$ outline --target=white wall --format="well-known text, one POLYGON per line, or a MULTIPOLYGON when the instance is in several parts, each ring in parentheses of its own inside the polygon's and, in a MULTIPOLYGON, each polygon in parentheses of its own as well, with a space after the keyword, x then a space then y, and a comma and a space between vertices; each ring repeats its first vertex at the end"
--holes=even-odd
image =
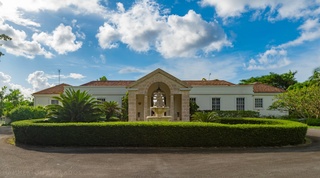
MULTIPOLYGON (((245 97, 245 110, 252 110, 260 112, 260 116, 267 116, 272 115, 277 116, 288 115, 288 112, 268 110, 269 106, 273 103, 274 96, 278 93, 253 93, 253 85, 245 85, 241 86, 238 85, 234 86, 195 86, 191 89, 190 94, 190 98, 195 98, 200 110, 212 110, 212 98, 215 97, 220 98, 220 110, 236 110, 236 97, 245 97), (255 98, 263 98, 263 108, 255 108, 255 98)), ((97 98, 104 98, 108 101, 117 101, 121 107, 122 102, 121 101, 122 97, 126 94, 127 90, 125 87, 109 87, 87 86, 73 86, 72 89, 77 90, 86 91, 94 97, 97 98)), ((53 96, 60 96, 58 95, 34 95, 34 106, 43 106, 50 105, 53 96)), ((71 87, 65 87, 66 89, 71 87)))
POLYGON ((270 110, 268 110, 269 106, 271 106, 274 101, 275 95, 277 94, 263 93, 256 93, 253 99, 253 108, 252 110, 260 112, 260 116, 282 116, 290 114, 288 112, 288 111, 270 110), (254 102, 255 98, 262 98, 263 100, 263 107, 261 108, 255 108, 254 102))
POLYGON ((51 104, 51 100, 53 100, 53 98, 51 97, 58 96, 60 95, 56 94, 57 95, 52 94, 50 95, 46 94, 44 95, 34 95, 34 106, 46 106, 51 104))
POLYGON ((259 112, 261 116, 268 116, 272 115, 275 116, 279 116, 288 115, 288 112, 284 111, 272 110, 268 110, 269 106, 273 103, 274 96, 278 93, 253 93, 253 85, 247 85, 241 86, 238 85, 234 86, 194 86, 190 92, 190 98, 196 98, 196 102, 199 107, 199 110, 212 110, 212 98, 220 98, 220 110, 236 110, 236 98, 241 97, 245 98, 245 110, 250 110, 259 112), (255 108, 255 98, 263 98, 263 108, 255 108))
POLYGON ((211 110, 212 108, 212 99, 213 97, 220 98, 220 109, 223 110, 236 110, 236 98, 239 97, 244 97, 245 99, 245 110, 250 110, 252 105, 252 103, 253 89, 251 85, 245 85, 241 86, 237 85, 235 86, 195 86, 191 89, 190 94, 190 98, 196 98, 196 102, 198 105, 200 110, 211 110))
MULTIPOLYGON (((73 89, 75 90, 86 91, 95 98, 105 98, 106 101, 116 101, 121 107, 122 101, 122 97, 126 95, 127 89, 124 87, 108 87, 102 86, 104 87, 96 86, 72 86, 73 89)), ((70 86, 66 87, 64 88, 66 89, 70 88, 70 86)))

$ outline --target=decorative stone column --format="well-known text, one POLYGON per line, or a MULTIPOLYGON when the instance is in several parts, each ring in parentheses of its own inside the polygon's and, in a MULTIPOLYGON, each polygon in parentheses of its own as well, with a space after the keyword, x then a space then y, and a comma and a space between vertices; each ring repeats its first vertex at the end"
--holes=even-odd
POLYGON ((181 109, 182 110, 181 117, 182 121, 190 121, 190 107, 189 109, 190 105, 189 107, 190 102, 189 95, 189 91, 182 91, 182 101, 181 106, 182 104, 181 109))
POLYGON ((172 116, 172 120, 176 120, 174 110, 174 96, 172 93, 170 96, 170 111, 169 115, 172 116))
POLYGON ((137 117, 136 119, 137 116, 136 115, 136 92, 134 91, 128 91, 128 121, 136 121, 137 117))
POLYGON ((144 116, 143 120, 146 121, 147 120, 146 117, 150 115, 148 103, 148 96, 146 93, 144 96, 144 116))

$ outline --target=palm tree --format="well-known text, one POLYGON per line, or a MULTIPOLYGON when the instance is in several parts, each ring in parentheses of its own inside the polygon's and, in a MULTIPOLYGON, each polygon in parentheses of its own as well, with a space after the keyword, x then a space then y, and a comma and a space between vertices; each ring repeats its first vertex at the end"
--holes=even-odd
POLYGON ((219 117, 217 113, 215 112, 207 112, 201 111, 203 112, 196 112, 192 115, 192 119, 193 121, 206 122, 213 122, 218 121, 219 117))
POLYGON ((314 69, 313 74, 310 78, 309 76, 309 81, 313 84, 320 85, 320 67, 316 67, 318 68, 314 69))
POLYGON ((99 102, 85 91, 82 92, 79 90, 76 91, 72 89, 68 89, 58 97, 52 97, 57 100, 58 100, 61 105, 49 105, 48 108, 49 113, 48 116, 53 119, 57 121, 81 122, 92 121, 96 121, 100 117, 101 113, 99 102))
POLYGON ((105 114, 106 120, 110 120, 109 119, 117 114, 120 114, 121 110, 121 109, 118 104, 117 102, 113 101, 105 101, 107 102, 103 102, 102 105, 102 110, 105 114))

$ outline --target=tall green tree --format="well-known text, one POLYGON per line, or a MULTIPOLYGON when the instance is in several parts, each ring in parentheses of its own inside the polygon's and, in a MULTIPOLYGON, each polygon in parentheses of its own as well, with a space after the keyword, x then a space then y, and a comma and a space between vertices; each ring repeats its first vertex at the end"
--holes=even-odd
POLYGON ((105 76, 103 76, 99 78, 99 81, 107 81, 107 77, 105 76))
MULTIPOLYGON (((7 40, 12 40, 12 38, 4 34, 0 34, 0 40, 9 41, 7 40)), ((4 55, 0 50, 0 57, 4 55)), ((1 43, 0 46, 2 45, 1 43)))
POLYGON ((301 88, 295 88, 291 89, 284 93, 280 94, 276 96, 276 99, 270 107, 270 109, 274 109, 285 110, 289 111, 291 116, 299 117, 304 118, 320 118, 320 86, 318 85, 312 85, 308 86, 305 86, 301 88))
POLYGON ((302 88, 311 86, 312 85, 316 85, 320 86, 320 67, 318 67, 314 69, 313 72, 312 76, 309 77, 308 80, 305 81, 300 83, 300 82, 297 83, 289 87, 288 90, 298 89, 302 89, 302 88))
POLYGON ((314 68, 313 75, 309 77, 309 80, 311 84, 313 84, 320 85, 320 67, 317 67, 315 70, 314 68))
POLYGON ((82 92, 79 90, 76 91, 72 89, 68 89, 58 97, 52 97, 57 100, 62 104, 60 105, 49 105, 48 108, 48 116, 52 119, 57 121, 74 122, 80 122, 97 121, 100 117, 101 113, 99 101, 98 101, 90 95, 85 91, 82 92))
POLYGON ((257 77, 252 77, 248 79, 244 79, 240 81, 240 84, 250 84, 256 82, 258 82, 270 85, 276 87, 281 88, 286 90, 289 87, 297 83, 297 80, 295 79, 295 75, 297 72, 298 71, 293 72, 290 70, 289 72, 281 74, 277 74, 272 72, 269 73, 269 75, 265 75, 257 77))
POLYGON ((6 86, 3 86, 0 91, 0 117, 4 115, 5 105, 5 98, 6 94, 5 96, 7 88, 6 86))

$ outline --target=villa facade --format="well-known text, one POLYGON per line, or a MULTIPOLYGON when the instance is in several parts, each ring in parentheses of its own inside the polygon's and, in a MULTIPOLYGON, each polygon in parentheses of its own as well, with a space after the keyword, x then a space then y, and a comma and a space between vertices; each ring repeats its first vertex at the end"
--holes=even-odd
POLYGON ((135 81, 126 81, 122 80, 114 81, 92 81, 79 86, 73 86, 66 84, 62 84, 34 93, 34 106, 44 106, 52 104, 58 104, 58 101, 53 99, 52 96, 57 96, 65 90, 69 88, 76 90, 86 91, 98 100, 103 101, 117 101, 121 106, 121 99, 128 91, 129 113, 129 121, 144 121, 149 116, 153 115, 152 108, 154 105, 154 91, 161 91, 163 94, 163 102, 168 109, 165 114, 172 117, 172 120, 190 121, 189 106, 189 101, 192 100, 198 104, 200 110, 247 110, 258 111, 261 116, 279 116, 288 114, 286 111, 268 110, 268 108, 272 103, 275 96, 285 91, 284 90, 271 86, 265 84, 257 83, 246 85, 238 85, 222 80, 181 80, 170 74, 160 69, 158 69, 135 81))

